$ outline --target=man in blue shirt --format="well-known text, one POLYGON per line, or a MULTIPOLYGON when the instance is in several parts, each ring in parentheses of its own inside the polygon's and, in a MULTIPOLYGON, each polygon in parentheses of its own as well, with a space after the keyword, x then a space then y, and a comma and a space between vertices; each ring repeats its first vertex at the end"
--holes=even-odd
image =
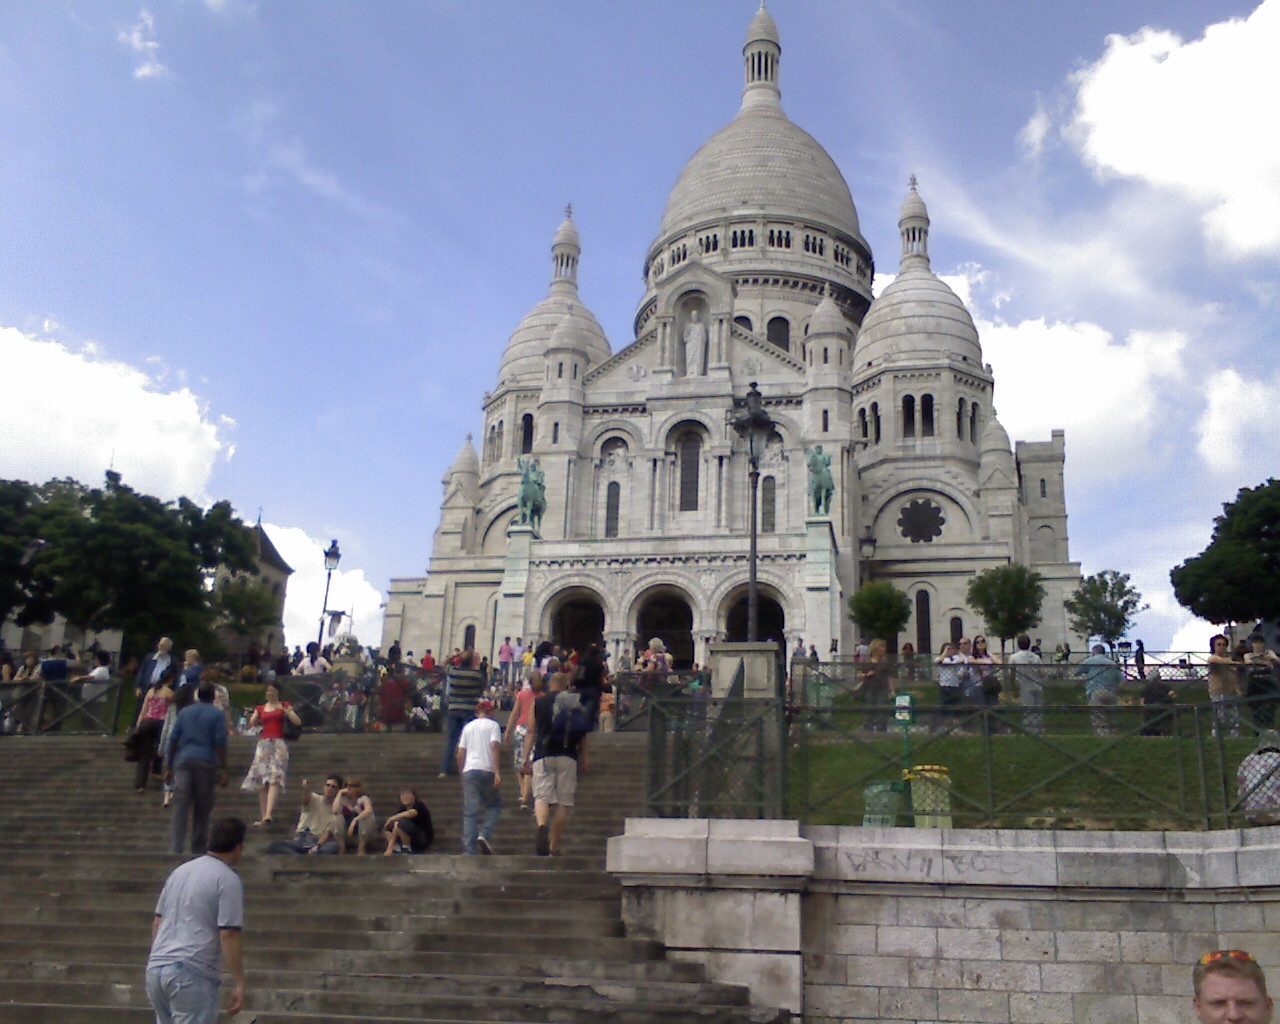
POLYGON ((197 688, 198 700, 180 711, 174 725, 167 754, 168 772, 165 780, 174 783, 171 830, 171 849, 174 854, 182 854, 188 826, 188 814, 191 814, 191 852, 197 855, 204 854, 208 847, 208 823, 215 803, 215 786, 226 786, 227 729, 225 712, 213 706, 215 691, 212 681, 202 681, 197 688))

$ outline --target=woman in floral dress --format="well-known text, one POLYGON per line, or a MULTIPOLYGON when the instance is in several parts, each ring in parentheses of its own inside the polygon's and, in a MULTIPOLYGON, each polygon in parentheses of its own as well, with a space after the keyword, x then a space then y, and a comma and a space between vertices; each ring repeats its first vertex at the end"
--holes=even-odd
POLYGON ((301 726, 301 720, 290 704, 281 702, 278 687, 269 684, 265 690, 265 701, 254 709, 249 721, 249 727, 261 726, 261 732, 252 761, 241 787, 245 791, 257 790, 260 804, 260 819, 253 824, 258 827, 271 822, 279 794, 285 789, 289 755, 287 743, 284 737, 284 723, 286 718, 296 726, 301 726))

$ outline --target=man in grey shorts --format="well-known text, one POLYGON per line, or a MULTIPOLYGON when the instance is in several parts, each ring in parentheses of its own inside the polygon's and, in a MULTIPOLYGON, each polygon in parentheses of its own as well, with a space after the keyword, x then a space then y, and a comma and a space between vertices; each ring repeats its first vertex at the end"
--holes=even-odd
MULTIPOLYGON (((540 856, 558 856, 570 809, 574 804, 579 766, 588 768, 586 730, 575 727, 568 717, 570 710, 558 715, 557 699, 569 689, 570 676, 559 670, 548 680, 548 691, 535 700, 533 709, 534 729, 527 734, 525 744, 524 770, 532 770, 532 788, 537 826, 536 853, 540 856)), ((580 709, 584 725, 589 729, 589 720, 580 709)), ((558 707, 565 708, 567 702, 562 699, 558 707)))
POLYGON ((146 974, 147 993, 159 1024, 217 1024, 220 977, 219 962, 224 959, 233 979, 233 987, 226 1014, 233 1017, 243 1007, 245 978, 242 960, 243 884, 233 867, 242 857, 246 825, 232 816, 216 823, 211 832, 208 852, 181 865, 170 874, 161 892, 153 917, 153 936, 146 974))

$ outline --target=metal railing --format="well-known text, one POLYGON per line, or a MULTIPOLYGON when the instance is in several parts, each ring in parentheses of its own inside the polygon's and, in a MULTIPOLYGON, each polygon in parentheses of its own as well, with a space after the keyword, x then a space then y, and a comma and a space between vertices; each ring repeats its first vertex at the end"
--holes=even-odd
POLYGON ((794 681, 790 706, 774 700, 728 701, 658 698, 650 701, 650 805, 656 815, 716 812, 730 817, 790 816, 815 824, 911 824, 917 820, 966 827, 1036 827, 1089 829, 1209 829, 1280 819, 1280 734, 1275 733, 1280 687, 1248 698, 1210 702, 1198 697, 1199 680, 1189 680, 1177 694, 1161 680, 1140 688, 1134 681, 1088 702, 1081 680, 1025 683, 1011 665, 996 674, 1004 689, 999 695, 976 688, 942 696, 936 682, 911 677, 908 668, 885 679, 814 672, 794 681), (785 720, 785 740, 769 745, 765 722, 785 720), (911 693, 910 709, 893 704, 894 693, 911 693), (945 803, 945 815, 935 805, 940 793, 945 803))
POLYGON ((620 671, 612 677, 615 699, 616 727, 618 731, 643 729, 647 727, 648 715, 652 701, 675 697, 706 696, 710 691, 711 672, 669 671, 664 673, 631 671, 620 671))
POLYGON ((341 670, 308 676, 277 677, 282 701, 288 701, 298 713, 305 732, 342 733, 402 729, 418 731, 434 731, 439 729, 441 716, 440 682, 438 676, 407 673, 400 677, 378 679, 371 673, 355 679, 341 670))
POLYGON ((49 733, 110 735, 116 733, 123 683, 116 677, 105 683, 91 682, 50 681, 39 679, 0 683, 0 734, 44 735, 49 733))

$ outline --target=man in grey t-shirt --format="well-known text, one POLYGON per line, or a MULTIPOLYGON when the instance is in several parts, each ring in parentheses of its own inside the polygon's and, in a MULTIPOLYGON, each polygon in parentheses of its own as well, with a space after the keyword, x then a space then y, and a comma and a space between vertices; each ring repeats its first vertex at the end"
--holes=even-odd
POLYGON ((231 817, 216 822, 211 833, 208 853, 187 862, 173 871, 165 882, 154 912, 152 943, 146 971, 147 993, 159 1024, 217 1024, 220 977, 219 962, 223 957, 234 981, 226 1012, 230 1017, 239 1012, 244 1002, 245 979, 242 961, 243 883, 233 867, 242 856, 246 827, 242 820, 231 817))

